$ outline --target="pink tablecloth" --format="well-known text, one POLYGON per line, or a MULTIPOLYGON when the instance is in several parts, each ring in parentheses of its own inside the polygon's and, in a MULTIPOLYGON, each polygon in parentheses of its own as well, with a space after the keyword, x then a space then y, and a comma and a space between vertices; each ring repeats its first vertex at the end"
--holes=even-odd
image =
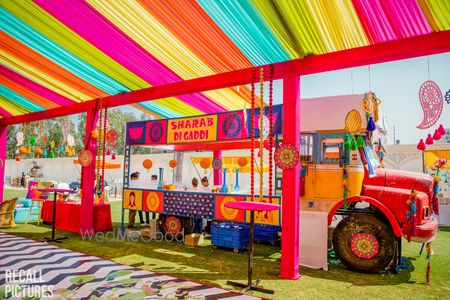
MULTIPOLYGON (((81 204, 75 203, 57 201, 56 212, 56 222, 55 226, 57 229, 80 233, 80 216, 81 204)), ((112 230, 111 212, 109 204, 94 204, 94 231, 96 232, 112 230)), ((53 210, 53 200, 48 200, 44 202, 42 213, 42 219, 47 222, 52 222, 53 210)))

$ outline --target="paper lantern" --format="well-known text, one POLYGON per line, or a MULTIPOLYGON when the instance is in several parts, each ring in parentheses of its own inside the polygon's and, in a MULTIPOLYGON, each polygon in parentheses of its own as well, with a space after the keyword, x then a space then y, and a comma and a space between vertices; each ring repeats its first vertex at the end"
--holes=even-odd
POLYGON ((447 132, 446 131, 442 124, 440 124, 438 130, 441 135, 441 136, 446 135, 447 132))
POLYGON ((441 139, 441 135, 438 130, 435 130, 434 134, 433 135, 433 139, 435 140, 439 140, 441 139))
POLYGON ((143 167, 148 170, 152 167, 152 160, 148 159, 145 159, 143 162, 143 167))
POLYGON ((432 136, 430 135, 432 134, 428 134, 425 142, 427 145, 431 145, 434 144, 434 141, 432 136))
POLYGON ((421 151, 425 150, 426 148, 425 141, 424 143, 423 139, 420 139, 420 140, 417 146, 417 149, 421 151))
POLYGON ((200 162, 200 164, 201 168, 206 169, 208 169, 211 165, 211 161, 207 158, 202 158, 200 162))
POLYGON ((174 159, 173 159, 169 161, 169 165, 171 168, 175 168, 177 165, 177 161, 174 159))
POLYGON ((239 167, 243 168, 244 167, 248 164, 248 162, 247 158, 243 157, 241 157, 238 159, 238 163, 239 167))
POLYGON ((27 148, 26 148, 23 146, 22 145, 19 149, 19 153, 22 154, 27 154, 28 152, 27 148))

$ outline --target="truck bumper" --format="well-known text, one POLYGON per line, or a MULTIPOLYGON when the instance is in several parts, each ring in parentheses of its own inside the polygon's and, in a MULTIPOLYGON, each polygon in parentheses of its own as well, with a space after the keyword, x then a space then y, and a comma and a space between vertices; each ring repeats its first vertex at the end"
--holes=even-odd
MULTIPOLYGON (((411 241, 420 243, 424 243, 432 241, 435 237, 437 233, 438 227, 438 223, 435 219, 430 219, 421 224, 416 226, 416 235, 410 237, 411 241)), ((404 225, 403 226, 403 232, 408 232, 408 225, 406 224, 404 225)), ((404 234, 404 237, 407 238, 407 234, 404 234)))

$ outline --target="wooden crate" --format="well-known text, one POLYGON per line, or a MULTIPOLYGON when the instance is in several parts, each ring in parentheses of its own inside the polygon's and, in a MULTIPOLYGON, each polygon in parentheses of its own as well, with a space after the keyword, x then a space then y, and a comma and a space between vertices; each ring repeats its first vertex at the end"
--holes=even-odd
POLYGON ((193 233, 186 236, 185 235, 185 240, 184 242, 186 246, 195 247, 203 243, 203 235, 198 233, 193 233))

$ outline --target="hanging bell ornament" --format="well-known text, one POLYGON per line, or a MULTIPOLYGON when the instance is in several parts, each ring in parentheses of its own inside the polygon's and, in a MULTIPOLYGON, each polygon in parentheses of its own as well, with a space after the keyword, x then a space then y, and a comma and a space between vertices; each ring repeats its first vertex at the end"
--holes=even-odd
POLYGON ((436 140, 436 141, 441 139, 441 135, 438 130, 435 130, 435 131, 433 135, 433 139, 436 140))
POLYGON ((116 159, 116 156, 114 152, 113 151, 111 159, 114 160, 116 159))
POLYGON ((111 153, 110 149, 107 149, 106 154, 107 155, 111 155, 111 153))
POLYGON ((43 157, 46 158, 48 155, 48 153, 46 149, 45 149, 43 153, 43 157))
POLYGON ((430 135, 432 134, 428 134, 425 142, 427 145, 431 145, 434 144, 434 141, 432 136, 430 135))
POLYGON ((424 139, 420 139, 419 144, 418 142, 417 148, 418 150, 423 151, 426 149, 426 145, 424 141, 422 140, 424 139))

